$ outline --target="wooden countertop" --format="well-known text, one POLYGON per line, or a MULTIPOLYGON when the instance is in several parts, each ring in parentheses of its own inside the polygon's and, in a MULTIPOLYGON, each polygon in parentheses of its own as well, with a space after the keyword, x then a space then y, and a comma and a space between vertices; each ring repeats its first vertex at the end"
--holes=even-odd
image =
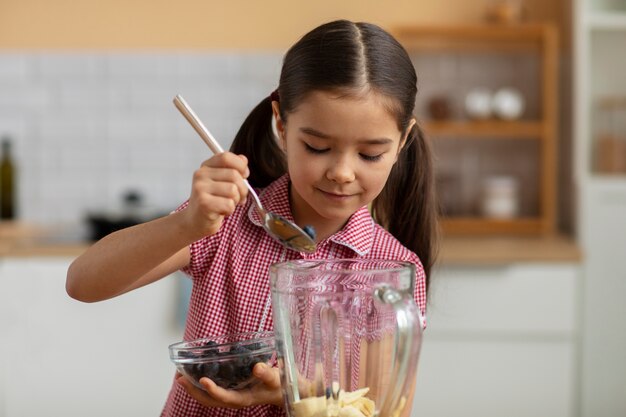
POLYGON ((80 241, 80 239, 69 239, 64 236, 65 232, 65 227, 40 226, 18 221, 0 221, 0 258, 11 257, 76 257, 86 250, 90 243, 80 241))
POLYGON ((579 263, 582 259, 582 253, 576 241, 570 237, 559 235, 553 236, 529 237, 470 237, 450 236, 442 238, 439 256, 439 263, 449 265, 494 265, 511 263, 538 262, 570 262, 579 263))
MULTIPOLYGON (((447 236, 442 239, 438 260, 439 264, 450 265, 491 265, 526 262, 580 262, 582 257, 581 251, 574 239, 565 236, 533 237, 455 237, 447 236)), ((77 239, 59 238, 63 232, 63 227, 46 227, 29 224, 22 222, 13 222, 1 221, 0 226, 0 258, 7 257, 76 257, 85 251, 91 243, 77 239)))

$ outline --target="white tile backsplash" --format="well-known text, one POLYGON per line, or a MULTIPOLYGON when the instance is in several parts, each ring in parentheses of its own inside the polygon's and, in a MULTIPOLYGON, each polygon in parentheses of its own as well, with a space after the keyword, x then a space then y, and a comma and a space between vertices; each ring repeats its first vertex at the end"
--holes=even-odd
POLYGON ((18 83, 24 81, 32 69, 32 65, 28 62, 28 58, 24 54, 18 53, 4 53, 0 55, 0 83, 4 84, 5 82, 18 83))
POLYGON ((54 107, 54 100, 52 87, 53 83, 46 85, 38 81, 33 82, 29 81, 12 82, 7 79, 0 82, 0 112, 9 114, 17 112, 32 112, 39 113, 45 109, 54 107))
MULTIPOLYGON (((183 51, 173 52, 146 51, 76 52, 30 52, 0 51, 0 136, 7 134, 13 138, 18 175, 18 215, 25 220, 48 223, 79 221, 87 210, 119 206, 123 192, 130 189, 141 190, 148 204, 168 211, 176 207, 188 196, 192 174, 211 153, 171 103, 175 94, 182 94, 225 149, 229 147, 239 127, 251 109, 277 86, 282 62, 282 52, 252 52, 248 53, 183 51)), ((538 97, 531 92, 538 88, 538 62, 532 59, 504 60, 486 56, 473 57, 427 53, 413 58, 418 76, 418 98, 416 113, 419 119, 427 118, 427 102, 433 95, 444 95, 449 97, 455 116, 463 116, 463 97, 470 88, 483 84, 493 88, 509 85, 521 88, 527 93, 527 117, 532 117, 540 111, 538 97), (509 77, 511 66, 526 68, 521 73, 532 74, 519 79, 509 77)))
POLYGON ((106 76, 106 69, 107 57, 101 54, 93 53, 56 52, 58 53, 43 53, 34 56, 34 60, 37 61, 37 65, 32 72, 38 74, 41 79, 48 81, 59 81, 66 82, 69 80, 94 80, 101 79, 106 76))
POLYGON ((228 148, 243 119, 254 106, 277 86, 283 53, 185 52, 28 52, 0 51, 0 136, 7 135, 13 139, 13 153, 18 172, 18 216, 24 220, 45 223, 81 221, 87 211, 117 207, 124 192, 134 189, 142 192, 148 204, 159 209, 172 210, 188 196, 192 173, 211 153, 171 103, 177 93, 183 95, 224 147, 228 148))

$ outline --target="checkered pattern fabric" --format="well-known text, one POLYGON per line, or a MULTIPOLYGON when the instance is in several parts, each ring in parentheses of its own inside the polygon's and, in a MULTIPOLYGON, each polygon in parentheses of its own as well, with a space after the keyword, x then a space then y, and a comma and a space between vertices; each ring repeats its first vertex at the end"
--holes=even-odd
MULTIPOLYGON (((394 237, 373 221, 368 209, 364 207, 353 214, 343 229, 319 243, 315 253, 301 253, 286 249, 264 231, 250 197, 246 206, 237 208, 233 214, 227 217, 219 231, 192 244, 190 264, 183 270, 194 280, 184 338, 188 340, 214 335, 273 329, 269 280, 269 266, 274 263, 296 259, 362 258, 401 260, 416 264, 416 283, 414 295, 417 304, 424 316, 426 303, 424 270, 418 257, 399 243, 394 237)), ((261 417, 284 416, 282 408, 268 405, 256 406, 240 410, 204 407, 191 398, 178 384, 174 382, 161 416, 166 417, 185 417, 242 416, 261 417)), ((265 208, 293 221, 289 201, 289 177, 284 175, 261 192, 260 197, 265 208)))

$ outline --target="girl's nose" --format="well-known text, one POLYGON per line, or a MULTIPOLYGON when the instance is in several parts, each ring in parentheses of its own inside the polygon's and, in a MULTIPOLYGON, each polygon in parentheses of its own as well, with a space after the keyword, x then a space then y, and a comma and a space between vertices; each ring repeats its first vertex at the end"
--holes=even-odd
POLYGON ((328 179, 335 182, 340 183, 344 183, 351 182, 355 180, 355 173, 350 164, 344 158, 335 160, 332 164, 327 170, 326 174, 328 179))

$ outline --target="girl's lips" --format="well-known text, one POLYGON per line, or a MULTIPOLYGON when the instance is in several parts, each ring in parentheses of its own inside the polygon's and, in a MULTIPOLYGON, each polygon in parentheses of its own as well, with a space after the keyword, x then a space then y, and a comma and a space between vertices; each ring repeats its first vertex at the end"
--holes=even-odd
POLYGON ((345 194, 339 194, 328 192, 323 190, 319 190, 323 195, 330 199, 341 201, 345 200, 351 197, 353 195, 345 194))

